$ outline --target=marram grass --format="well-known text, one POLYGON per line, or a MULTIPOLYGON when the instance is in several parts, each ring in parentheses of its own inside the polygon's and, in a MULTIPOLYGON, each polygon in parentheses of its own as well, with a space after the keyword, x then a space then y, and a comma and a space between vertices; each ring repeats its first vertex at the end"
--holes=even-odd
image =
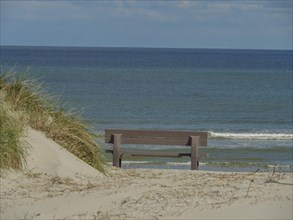
POLYGON ((8 103, 4 101, 0 98, 0 169, 2 170, 13 169, 18 170, 22 168, 23 163, 25 163, 25 159, 27 152, 27 144, 22 138, 24 134, 24 130, 25 122, 22 116, 18 114, 14 111, 8 103))
MULTIPOLYGON (((67 112, 58 107, 57 99, 44 91, 41 84, 31 79, 23 79, 20 77, 16 77, 13 75, 3 75, 0 76, 0 93, 1 91, 3 101, 9 104, 12 110, 18 112, 25 119, 26 125, 45 133, 47 137, 51 138, 63 147, 101 172, 105 173, 105 159, 102 150, 97 141, 98 135, 90 129, 86 121, 77 115, 70 112, 67 112)), ((2 167, 11 167, 6 161, 2 167)))

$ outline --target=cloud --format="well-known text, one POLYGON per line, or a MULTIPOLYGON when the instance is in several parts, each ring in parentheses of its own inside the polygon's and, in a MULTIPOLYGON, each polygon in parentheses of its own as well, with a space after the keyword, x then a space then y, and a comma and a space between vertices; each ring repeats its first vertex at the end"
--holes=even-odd
POLYGON ((267 8, 276 9, 288 10, 292 11, 292 8, 293 4, 292 0, 279 0, 275 1, 262 1, 263 6, 267 8))
POLYGON ((37 21, 41 22, 43 21, 47 22, 52 21, 52 22, 61 21, 67 21, 88 20, 89 18, 88 14, 79 6, 74 4, 74 2, 68 1, 6 1, 1 3, 1 10, 4 14, 3 18, 6 20, 19 21, 37 21))
POLYGON ((1 3, 1 13, 5 14, 1 17, 6 20, 21 20, 51 22, 69 22, 73 21, 86 22, 91 22, 106 18, 110 20, 116 19, 120 20, 133 19, 143 20, 153 22, 163 22, 167 23, 197 21, 210 21, 212 17, 215 20, 227 17, 241 14, 245 18, 251 13, 258 13, 259 15, 271 13, 282 14, 286 11, 292 14, 292 1, 5 1, 1 3))
POLYGON ((215 3, 208 3, 208 5, 207 5, 209 9, 224 10, 229 10, 237 8, 236 6, 239 4, 231 3, 223 3, 217 2, 215 3))
POLYGON ((293 35, 288 35, 292 29, 292 1, 215 1, 174 1, 88 1, 84 1, 1 1, 1 36, 4 41, 11 39, 12 35, 16 36, 17 32, 21 30, 23 35, 26 33, 29 40, 33 32, 37 39, 44 39, 43 42, 54 40, 60 42, 79 42, 82 36, 84 36, 85 41, 103 45, 103 41, 110 45, 111 40, 116 43, 124 40, 128 42, 138 42, 147 44, 151 41, 146 36, 155 39, 159 42, 166 44, 170 41, 174 47, 176 42, 183 42, 185 46, 189 42, 194 43, 196 37, 200 35, 203 40, 211 38, 211 35, 221 35, 223 39, 230 39, 231 33, 239 32, 238 38, 248 33, 252 39, 254 33, 263 34, 267 37, 274 36, 282 34, 288 38, 293 35), (59 31, 55 38, 45 39, 45 35, 51 36, 59 31), (186 36, 193 36, 189 38, 186 36))

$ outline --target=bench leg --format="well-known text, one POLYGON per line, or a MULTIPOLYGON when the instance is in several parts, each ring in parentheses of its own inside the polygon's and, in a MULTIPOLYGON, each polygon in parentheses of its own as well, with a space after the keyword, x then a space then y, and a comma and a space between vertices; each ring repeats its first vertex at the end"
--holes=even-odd
POLYGON ((201 137, 195 136, 191 136, 191 170, 198 170, 199 161, 198 160, 198 155, 199 139, 201 137))
POLYGON ((114 134, 114 138, 113 155, 113 166, 117 167, 121 167, 121 155, 120 150, 121 140, 122 134, 114 134))

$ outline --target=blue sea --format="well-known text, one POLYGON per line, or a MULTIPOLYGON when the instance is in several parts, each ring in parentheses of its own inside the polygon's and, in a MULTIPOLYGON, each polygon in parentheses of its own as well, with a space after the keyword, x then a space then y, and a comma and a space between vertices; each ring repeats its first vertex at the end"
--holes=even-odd
MULTIPOLYGON (((228 171, 264 171, 276 169, 281 171, 292 172, 293 168, 292 135, 292 62, 293 58, 292 50, 239 50, 217 49, 174 49, 152 48, 107 48, 73 47, 39 47, 1 46, 1 72, 6 72, 12 68, 20 74, 28 73, 43 82, 46 90, 57 95, 64 107, 78 111, 91 123, 96 132, 101 133, 108 128, 175 130, 209 131, 208 147, 202 147, 199 151, 209 153, 209 158, 202 158, 200 162, 200 169, 205 170, 228 171)), ((133 158, 124 158, 123 168, 141 168, 190 169, 190 158, 133 158)), ((189 151, 188 147, 152 146, 122 146, 126 148, 135 148, 168 151, 189 151)), ((101 140, 101 145, 107 149, 112 147, 101 140)))

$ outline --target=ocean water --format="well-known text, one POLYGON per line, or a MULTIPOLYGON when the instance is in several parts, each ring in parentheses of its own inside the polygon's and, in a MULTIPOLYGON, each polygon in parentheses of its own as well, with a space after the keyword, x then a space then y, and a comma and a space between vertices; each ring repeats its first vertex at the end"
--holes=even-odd
MULTIPOLYGON (((66 103, 65 108, 82 109, 82 113, 91 123, 96 132, 103 133, 104 129, 109 128, 176 130, 209 131, 208 147, 204 147, 199 150, 208 153, 210 157, 200 159, 200 169, 209 170, 248 171, 277 169, 292 172, 293 168, 292 135, 292 64, 293 56, 291 50, 241 50, 205 49, 114 48, 40 47, 23 47, 1 46, 1 73, 13 68, 19 73, 28 72, 43 82, 46 89, 60 96, 61 103, 66 103)), ((123 165, 126 168, 163 168, 190 169, 190 158, 129 158, 125 157, 123 165)), ((126 148, 133 148, 169 151, 189 151, 188 147, 152 146, 145 146, 122 146, 126 148)), ((106 149, 111 146, 100 142, 106 149)))

